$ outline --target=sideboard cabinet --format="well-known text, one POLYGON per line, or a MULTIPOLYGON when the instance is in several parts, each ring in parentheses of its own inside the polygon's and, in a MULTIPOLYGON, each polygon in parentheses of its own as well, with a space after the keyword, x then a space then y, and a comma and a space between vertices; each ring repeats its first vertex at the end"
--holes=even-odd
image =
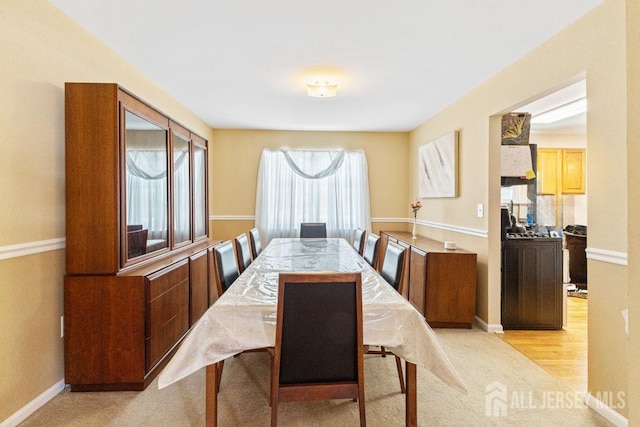
POLYGON ((210 305, 208 250, 216 243, 209 240, 207 190, 207 141, 118 85, 105 83, 66 83, 65 88, 66 234, 66 270, 64 295, 65 311, 65 379, 73 391, 94 390, 141 390, 149 384, 189 329, 210 305))
POLYGON ((383 257, 387 241, 393 241, 408 248, 409 262, 405 264, 405 296, 425 317, 431 327, 462 328, 471 328, 475 317, 477 269, 477 254, 461 249, 450 250, 444 248, 444 243, 420 236, 413 240, 410 232, 384 231, 381 234, 381 243, 380 253, 383 257))

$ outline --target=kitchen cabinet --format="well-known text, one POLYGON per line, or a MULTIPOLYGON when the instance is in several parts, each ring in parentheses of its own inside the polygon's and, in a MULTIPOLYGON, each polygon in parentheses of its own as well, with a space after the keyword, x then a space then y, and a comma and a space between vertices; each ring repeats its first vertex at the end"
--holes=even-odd
POLYGON ((586 163, 585 158, 585 149, 562 149, 562 194, 585 194, 585 167, 586 163))
POLYGON ((545 195, 557 195, 559 188, 559 183, 560 169, 562 160, 561 155, 561 151, 557 149, 552 149, 538 148, 537 188, 538 194, 545 195))
POLYGON ((563 317, 562 249, 562 238, 531 238, 529 239, 507 239, 502 242, 502 324, 504 329, 562 329, 563 317))
POLYGON ((539 195, 576 194, 585 194, 585 161, 586 155, 584 149, 551 148, 538 148, 537 183, 537 190, 539 195))
MULTIPOLYGON (((424 316, 431 327, 464 328, 471 328, 475 315, 477 268, 477 254, 461 249, 449 250, 444 248, 444 243, 420 236, 415 239, 411 239, 411 232, 382 231, 380 236, 395 241, 409 249, 409 261, 405 268, 405 278, 407 282, 405 286, 405 295, 408 299, 424 316)), ((387 246, 380 246, 381 254, 387 246)))

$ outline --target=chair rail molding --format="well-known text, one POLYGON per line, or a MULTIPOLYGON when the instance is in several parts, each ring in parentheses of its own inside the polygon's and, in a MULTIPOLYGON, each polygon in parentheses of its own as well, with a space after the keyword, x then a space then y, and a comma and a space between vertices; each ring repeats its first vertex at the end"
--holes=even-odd
MULTIPOLYGON (((418 225, 441 229, 454 232, 471 235, 477 237, 488 238, 488 231, 466 227, 421 220, 416 220, 418 225)), ((255 221, 255 215, 211 215, 209 218, 210 221, 255 221)), ((399 217, 395 218, 391 217, 371 217, 371 223, 413 223, 413 219, 399 217)))
POLYGON ((255 220, 255 216, 253 215, 211 215, 209 218, 210 221, 253 221, 255 220))
POLYGON ((587 247, 585 251, 588 259, 600 261, 608 263, 626 266, 628 265, 628 253, 602 249, 587 247))
MULTIPOLYGON (((488 238, 488 230, 484 230, 458 226, 454 225, 421 220, 417 220, 416 223, 419 225, 460 233, 475 236, 475 237, 488 238)), ((413 219, 407 219, 407 222, 413 222, 413 219)))
POLYGON ((13 258, 52 251, 66 248, 66 238, 56 238, 53 239, 38 241, 17 244, 4 246, 0 246, 0 260, 13 258))

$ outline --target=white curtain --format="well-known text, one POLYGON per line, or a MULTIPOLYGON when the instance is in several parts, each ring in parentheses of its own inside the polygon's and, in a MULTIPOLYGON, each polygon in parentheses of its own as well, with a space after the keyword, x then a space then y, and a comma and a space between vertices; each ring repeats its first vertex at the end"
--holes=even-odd
POLYGON ((167 188, 167 169, 166 152, 158 150, 127 150, 127 225, 134 225, 139 224, 149 230, 149 239, 158 239, 167 240, 168 211, 167 188))
POLYGON ((181 151, 175 156, 173 173, 174 177, 174 189, 173 193, 174 203, 173 216, 174 214, 174 225, 173 236, 175 244, 187 241, 191 239, 190 232, 191 217, 190 212, 190 197, 189 164, 189 153, 188 149, 181 151))
POLYGON ((206 234, 206 194, 206 171, 205 167, 206 161, 206 152, 202 147, 195 146, 194 149, 194 231, 196 237, 202 236, 206 234))
POLYGON ((265 149, 262 154, 259 168, 256 198, 256 224, 266 244, 274 237, 298 237, 301 222, 322 222, 327 224, 327 237, 342 237, 351 241, 354 229, 358 227, 371 230, 367 159, 363 150, 349 151, 343 150, 329 151, 270 149, 265 149))

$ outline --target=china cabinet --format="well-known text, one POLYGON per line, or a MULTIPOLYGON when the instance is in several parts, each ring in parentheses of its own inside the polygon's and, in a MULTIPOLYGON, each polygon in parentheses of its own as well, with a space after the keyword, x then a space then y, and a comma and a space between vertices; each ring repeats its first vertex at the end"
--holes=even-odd
POLYGON ((118 85, 103 83, 67 83, 65 87, 66 177, 66 268, 64 296, 65 308, 65 380, 74 391, 93 390, 141 390, 149 384, 189 329, 209 306, 209 267, 207 251, 215 243, 208 239, 207 166, 207 141, 118 85))

